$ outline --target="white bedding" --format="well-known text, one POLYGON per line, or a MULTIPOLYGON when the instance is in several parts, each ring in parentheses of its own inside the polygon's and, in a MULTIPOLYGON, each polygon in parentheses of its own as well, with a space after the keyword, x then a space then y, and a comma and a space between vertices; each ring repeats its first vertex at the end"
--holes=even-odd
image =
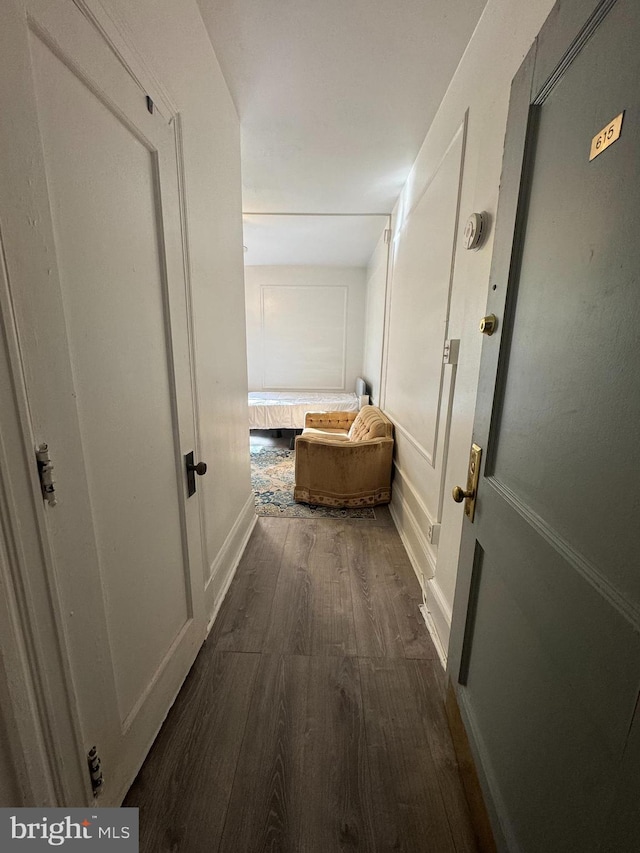
POLYGON ((309 392, 249 392, 249 411, 250 429, 303 429, 306 412, 341 411, 358 411, 364 403, 362 398, 355 393, 309 392))

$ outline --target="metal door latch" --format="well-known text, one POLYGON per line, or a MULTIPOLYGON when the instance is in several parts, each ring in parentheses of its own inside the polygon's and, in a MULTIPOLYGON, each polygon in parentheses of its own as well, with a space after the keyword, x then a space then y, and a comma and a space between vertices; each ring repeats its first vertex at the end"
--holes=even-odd
POLYGON ((54 467, 51 461, 48 445, 45 442, 36 448, 36 456, 40 481, 42 490, 43 498, 52 507, 58 503, 55 494, 55 482, 52 473, 54 467))

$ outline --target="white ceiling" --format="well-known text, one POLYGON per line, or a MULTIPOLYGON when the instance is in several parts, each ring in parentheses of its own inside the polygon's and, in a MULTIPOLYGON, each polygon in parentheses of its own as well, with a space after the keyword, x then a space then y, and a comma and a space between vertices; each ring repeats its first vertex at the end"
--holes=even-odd
POLYGON ((379 238, 388 221, 388 216, 315 216, 311 215, 295 216, 280 215, 276 216, 244 215, 245 265, 320 265, 365 267, 379 238))
MULTIPOLYGON (((242 133, 243 207, 246 213, 389 214, 487 0, 217 0, 199 0, 203 18, 240 116, 242 133)), ((274 233, 282 234, 282 226, 274 223, 274 233)))

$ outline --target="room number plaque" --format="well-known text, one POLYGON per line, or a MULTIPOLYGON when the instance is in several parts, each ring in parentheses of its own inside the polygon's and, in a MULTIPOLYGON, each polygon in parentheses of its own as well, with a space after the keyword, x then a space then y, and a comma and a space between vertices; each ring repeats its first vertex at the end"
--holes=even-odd
POLYGON ((592 139, 589 160, 591 161, 600 154, 620 137, 624 111, 612 120, 592 139))

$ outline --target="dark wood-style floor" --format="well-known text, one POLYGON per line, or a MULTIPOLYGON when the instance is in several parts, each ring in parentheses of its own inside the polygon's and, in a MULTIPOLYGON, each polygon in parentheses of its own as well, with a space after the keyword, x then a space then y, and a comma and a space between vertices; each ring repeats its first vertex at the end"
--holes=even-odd
POLYGON ((336 851, 423 851, 427 853, 472 853, 476 848, 443 706, 443 672, 418 609, 421 599, 419 586, 386 507, 376 509, 376 520, 353 520, 260 518, 213 629, 124 804, 140 807, 142 853, 228 853, 332 853, 336 851))

